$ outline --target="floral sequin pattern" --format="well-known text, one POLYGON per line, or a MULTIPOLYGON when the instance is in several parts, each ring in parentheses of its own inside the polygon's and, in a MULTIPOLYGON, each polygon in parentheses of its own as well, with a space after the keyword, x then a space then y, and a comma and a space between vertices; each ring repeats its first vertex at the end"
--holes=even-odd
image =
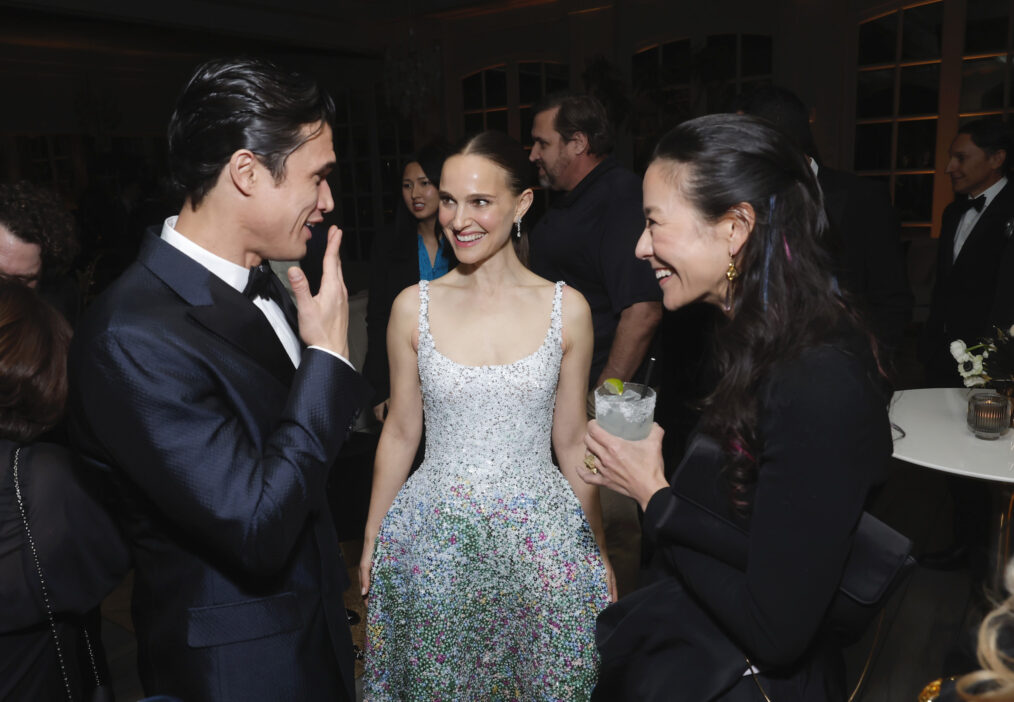
POLYGON ((577 498, 551 458, 551 426, 560 364, 562 283, 557 282, 547 335, 537 352, 509 365, 472 367, 454 363, 437 350, 428 325, 428 285, 421 281, 418 360, 426 423, 426 460, 401 489, 382 524, 375 547, 367 620, 365 700, 588 700, 597 677, 598 658, 594 640, 595 617, 608 603, 606 576, 600 554, 577 498))

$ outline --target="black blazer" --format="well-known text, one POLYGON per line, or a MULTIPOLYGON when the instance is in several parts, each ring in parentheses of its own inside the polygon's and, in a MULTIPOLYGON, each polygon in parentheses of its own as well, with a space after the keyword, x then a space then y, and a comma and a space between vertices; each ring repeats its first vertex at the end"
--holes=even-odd
POLYGON ((877 337, 888 357, 900 346, 905 326, 910 321, 914 300, 908 280, 906 259, 900 242, 898 218, 885 187, 881 184, 849 173, 820 166, 818 180, 824 195, 825 207, 831 226, 829 247, 840 286, 853 297, 871 330, 877 337))
MULTIPOLYGON (((61 643, 65 666, 75 699, 86 699, 86 691, 94 687, 94 677, 82 638, 86 613, 98 607, 104 597, 121 581, 130 565, 128 550, 94 486, 82 472, 73 454, 54 444, 38 443, 21 447, 18 472, 21 491, 61 643)), ((66 693, 33 555, 26 536, 15 494, 11 461, 16 446, 12 441, 0 440, 0 635, 0 700, 64 700, 66 693)), ((102 645, 94 631, 91 638, 92 647, 102 645)))
POLYGON ((928 319, 925 326, 921 354, 926 370, 928 384, 936 386, 962 386, 962 380, 949 350, 950 342, 960 338, 970 345, 992 333, 994 325, 1009 326, 1014 320, 1014 248, 1011 243, 1014 230, 1014 185, 1009 181, 983 212, 964 244, 957 259, 953 259, 954 237, 962 212, 954 202, 944 210, 938 248, 936 276, 928 319))
POLYGON ((115 492, 118 513, 135 561, 133 605, 141 680, 147 695, 168 694, 188 701, 354 699, 352 648, 341 595, 348 582, 324 492, 328 473, 357 412, 370 396, 368 384, 343 361, 322 350, 306 349, 296 371, 267 321, 248 299, 163 240, 147 234, 137 261, 96 301, 81 322, 70 351, 70 433, 73 442, 93 468, 107 476, 115 492))
POLYGON ((759 470, 749 518, 734 513, 723 476, 724 454, 692 444, 678 474, 691 462, 705 462, 695 467, 698 475, 712 475, 680 498, 674 489, 660 490, 650 501, 644 515, 644 535, 655 542, 661 574, 656 583, 606 609, 599 618, 599 642, 604 666, 596 699, 669 700, 675 695, 696 701, 740 699, 738 685, 754 688, 754 680, 742 678, 747 658, 762 671, 761 680, 771 698, 783 702, 836 702, 845 698, 843 665, 839 643, 824 616, 838 589, 855 530, 871 487, 885 479, 892 448, 885 398, 870 371, 871 363, 831 345, 811 349, 777 369, 759 393, 759 470), (742 525, 749 537, 742 550, 748 554, 745 568, 730 559, 724 537, 701 528, 698 509, 684 507, 688 498, 742 525))

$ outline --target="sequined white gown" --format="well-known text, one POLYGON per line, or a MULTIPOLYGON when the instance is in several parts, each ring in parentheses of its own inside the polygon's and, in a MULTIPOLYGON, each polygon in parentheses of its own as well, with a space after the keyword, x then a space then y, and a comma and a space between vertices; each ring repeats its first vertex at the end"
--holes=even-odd
POLYGON ((418 361, 426 425, 425 461, 400 490, 383 522, 376 543, 368 605, 365 700, 587 700, 596 680, 598 659, 594 641, 595 616, 609 603, 605 570, 592 533, 570 485, 551 461, 551 428, 561 356, 561 284, 557 282, 548 333, 538 351, 509 365, 470 367, 453 362, 436 350, 428 325, 428 285, 420 282, 418 361))

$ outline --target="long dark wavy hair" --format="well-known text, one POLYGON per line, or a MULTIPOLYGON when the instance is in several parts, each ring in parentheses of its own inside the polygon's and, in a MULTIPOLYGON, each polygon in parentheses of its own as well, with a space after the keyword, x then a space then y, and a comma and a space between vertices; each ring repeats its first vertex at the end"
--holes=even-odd
POLYGON ((806 158, 792 141, 767 123, 747 115, 715 114, 684 122, 664 136, 656 147, 652 161, 670 161, 684 166, 680 194, 709 222, 714 223, 742 203, 748 203, 756 213, 753 229, 734 261, 741 275, 732 282, 730 319, 716 330, 715 353, 719 380, 713 392, 703 402, 702 430, 722 443, 728 456, 726 476, 732 490, 733 505, 742 513, 749 512, 751 487, 756 480, 757 460, 761 450, 758 434, 758 395, 773 366, 810 348, 842 336, 844 329, 861 327, 833 283, 829 265, 818 242, 828 227, 821 190, 806 158))

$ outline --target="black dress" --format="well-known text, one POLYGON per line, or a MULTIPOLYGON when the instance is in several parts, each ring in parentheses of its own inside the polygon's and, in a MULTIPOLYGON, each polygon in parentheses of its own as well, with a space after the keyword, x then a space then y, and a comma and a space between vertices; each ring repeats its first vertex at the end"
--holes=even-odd
MULTIPOLYGON (((84 480, 71 453, 56 445, 40 443, 23 447, 19 458, 19 480, 29 524, 44 574, 69 679, 75 699, 82 699, 84 692, 94 685, 90 662, 81 641, 87 613, 95 609, 124 576, 129 565, 129 554, 114 524, 84 480)), ((35 564, 26 536, 14 489, 11 456, 16 445, 0 439, 0 603, 0 700, 52 700, 67 699, 35 564)), ((92 646, 101 645, 93 635, 92 646)))
POLYGON ((841 346, 815 347, 779 365, 761 388, 758 413, 759 467, 749 518, 736 516, 722 472, 723 452, 699 450, 692 444, 673 481, 679 484, 681 472, 696 461, 697 475, 714 476, 698 482, 693 495, 678 497, 673 489, 660 490, 649 502, 644 517, 644 534, 656 543, 657 580, 607 609, 599 618, 598 639, 604 665, 596 698, 602 700, 763 700, 753 676, 744 676, 748 658, 762 673, 756 677, 772 700, 780 702, 835 702, 846 698, 841 646, 824 615, 837 590, 856 526, 871 487, 884 480, 892 447, 886 402, 868 362, 841 346), (745 563, 735 563, 713 532, 703 529, 687 504, 691 499, 738 523, 746 530, 745 563))

